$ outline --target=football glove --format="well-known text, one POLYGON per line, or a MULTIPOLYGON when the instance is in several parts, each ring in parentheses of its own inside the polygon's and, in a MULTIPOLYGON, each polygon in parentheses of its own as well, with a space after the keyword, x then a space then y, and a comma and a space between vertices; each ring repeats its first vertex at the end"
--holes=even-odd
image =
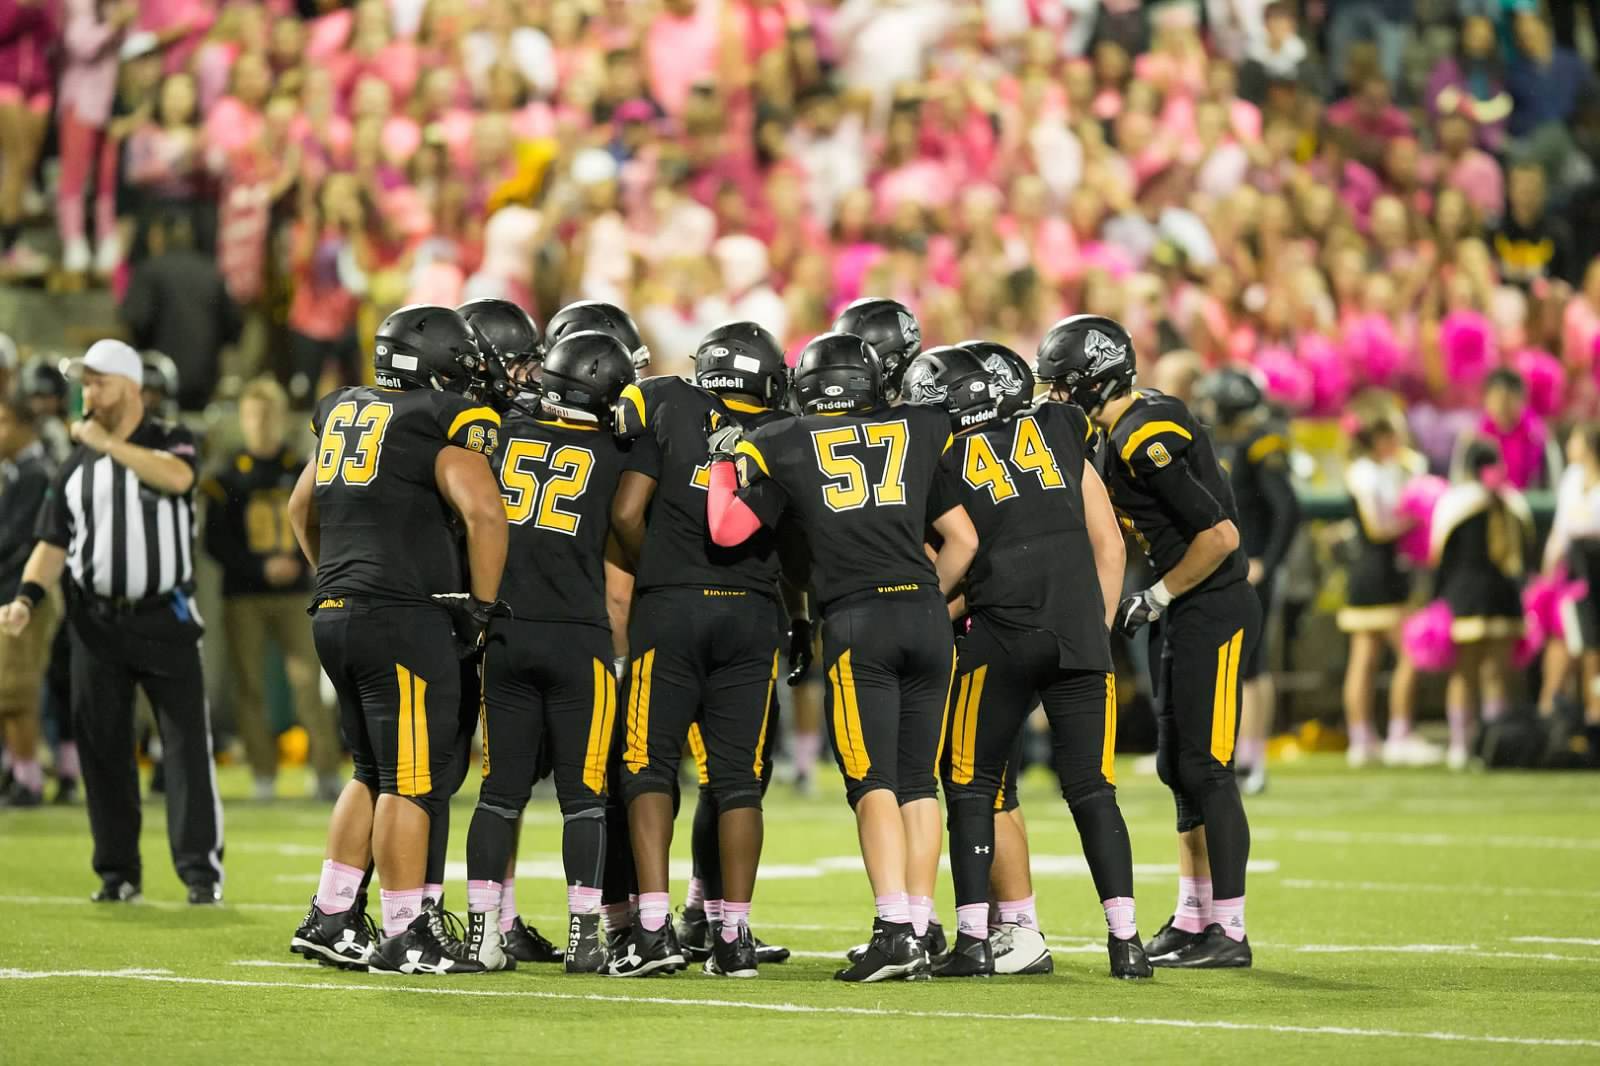
POLYGON ((707 443, 711 462, 735 460, 735 448, 742 441, 744 433, 743 428, 738 422, 721 416, 716 412, 710 412, 707 421, 707 443))
POLYGON ((803 682, 809 671, 813 661, 813 623, 807 619, 794 619, 791 623, 789 640, 787 685, 796 686, 803 682))
POLYGON ((1146 625, 1159 619, 1171 603, 1172 598, 1163 581, 1127 598, 1121 603, 1116 616, 1115 628, 1124 635, 1131 636, 1146 625))
POLYGON ((513 612, 503 599, 490 602, 479 600, 471 593, 434 594, 431 598, 450 613, 459 658, 468 659, 482 651, 492 619, 498 617, 510 618, 513 612))

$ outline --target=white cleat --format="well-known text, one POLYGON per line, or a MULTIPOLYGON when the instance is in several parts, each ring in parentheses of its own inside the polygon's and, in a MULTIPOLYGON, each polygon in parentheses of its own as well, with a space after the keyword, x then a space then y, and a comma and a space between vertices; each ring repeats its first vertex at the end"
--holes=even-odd
POLYGON ((499 910, 497 908, 483 912, 473 912, 468 915, 468 927, 466 945, 470 957, 482 965, 484 970, 492 972, 515 968, 515 962, 503 951, 503 938, 499 924, 499 910))
POLYGON ((1458 772, 1466 770, 1470 762, 1470 754, 1466 748, 1451 746, 1446 756, 1446 765, 1451 771, 1458 772))
POLYGON ((1053 973, 1053 961, 1042 933, 1035 929, 1012 923, 1006 923, 991 929, 989 939, 996 975, 1040 975, 1053 973))
POLYGON ((1385 766, 1394 767, 1419 767, 1434 766, 1444 761, 1446 755, 1442 747, 1414 734, 1409 734, 1403 737, 1390 739, 1384 745, 1382 752, 1382 759, 1385 766))
POLYGON ((1353 769, 1361 769, 1366 767, 1377 758, 1379 750, 1376 745, 1351 745, 1346 751, 1347 765, 1353 769))

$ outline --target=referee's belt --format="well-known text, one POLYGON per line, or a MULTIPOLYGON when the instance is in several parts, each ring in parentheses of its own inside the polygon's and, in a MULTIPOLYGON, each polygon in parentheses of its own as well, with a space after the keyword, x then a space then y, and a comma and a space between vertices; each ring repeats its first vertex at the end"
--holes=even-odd
POLYGON ((76 591, 74 601, 98 617, 127 617, 173 609, 176 599, 186 592, 180 588, 141 598, 113 597, 102 596, 73 586, 76 591))

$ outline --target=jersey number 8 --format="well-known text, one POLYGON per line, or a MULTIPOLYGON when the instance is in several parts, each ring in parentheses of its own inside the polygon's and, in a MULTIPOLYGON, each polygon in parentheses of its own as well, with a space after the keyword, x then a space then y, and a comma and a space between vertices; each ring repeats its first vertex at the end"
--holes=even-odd
POLYGON ((908 436, 908 426, 903 420, 859 426, 854 425, 811 432, 819 468, 828 477, 837 480, 823 486, 824 502, 833 511, 846 511, 861 508, 869 498, 867 469, 859 457, 840 450, 864 443, 867 448, 883 447, 887 449, 882 478, 870 491, 870 497, 879 506, 903 505, 906 501, 906 492, 903 480, 908 436))
POLYGON ((339 478, 351 486, 366 486, 376 476, 384 433, 393 413, 392 405, 382 402, 372 402, 363 407, 351 399, 335 405, 328 415, 320 437, 315 477, 316 485, 327 485, 339 478), (361 429, 350 455, 346 456, 348 441, 347 430, 353 427, 361 429))
POLYGON ((549 441, 536 439, 515 439, 510 441, 503 454, 501 478, 508 522, 517 525, 525 524, 532 518, 537 528, 572 536, 576 534, 582 515, 561 508, 560 503, 580 497, 586 489, 594 463, 594 454, 588 450, 571 444, 552 447, 549 441), (545 464, 550 475, 542 481, 523 464, 529 461, 545 464))
MULTIPOLYGON (((1010 465, 1017 470, 1035 474, 1043 490, 1064 488, 1065 482, 1053 453, 1045 442, 1036 420, 1030 416, 1017 420, 1010 452, 1010 465)), ((1016 496, 1018 491, 1004 461, 999 458, 986 435, 976 434, 967 438, 963 467, 963 478, 972 489, 987 489, 994 504, 1016 496)))

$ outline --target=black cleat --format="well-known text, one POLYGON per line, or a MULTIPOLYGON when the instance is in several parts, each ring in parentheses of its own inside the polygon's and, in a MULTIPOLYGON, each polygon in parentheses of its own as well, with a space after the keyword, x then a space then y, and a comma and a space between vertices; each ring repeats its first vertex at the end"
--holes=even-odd
POLYGON ((78 778, 58 778, 56 790, 52 802, 57 805, 69 805, 75 802, 79 786, 78 778))
POLYGON ((605 971, 606 955, 601 941, 600 928, 600 914, 574 915, 569 916, 568 939, 564 960, 565 973, 601 973, 605 971))
POLYGON ((129 903, 136 902, 142 898, 140 886, 134 882, 118 877, 112 876, 104 879, 101 888, 91 896, 91 901, 97 903, 129 903))
POLYGON ((686 960, 677 945, 670 921, 655 931, 646 930, 641 923, 636 922, 625 937, 613 947, 604 970, 606 976, 622 978, 643 977, 658 973, 672 973, 686 966, 686 960))
POLYGON ((786 947, 765 944, 760 938, 755 938, 755 946, 759 965, 778 964, 786 962, 791 957, 791 951, 786 947))
POLYGON ((835 979, 855 983, 869 983, 894 979, 916 979, 928 976, 929 961, 920 938, 916 936, 910 924, 878 922, 874 926, 874 934, 861 957, 850 966, 835 973, 835 979))
POLYGON ((314 896, 307 914, 292 938, 289 951, 314 962, 360 971, 368 969, 375 948, 370 923, 363 909, 352 908, 342 913, 328 914, 319 909, 314 896))
POLYGON ((697 962, 706 960, 712 952, 714 935, 711 924, 703 908, 686 906, 680 910, 675 929, 677 939, 687 962, 697 962))
POLYGON ((1221 925, 1214 922, 1189 945, 1181 949, 1161 964, 1177 968, 1250 968, 1253 962, 1252 952, 1247 939, 1236 941, 1229 938, 1221 925))
POLYGON ((1152 966, 1143 946, 1136 935, 1124 940, 1108 934, 1108 950, 1110 966, 1110 974, 1113 978, 1130 980, 1151 978, 1153 974, 1152 966))
MULTIPOLYGON (((870 941, 851 948, 846 953, 846 961, 853 963, 858 963, 864 958, 871 945, 870 941)), ((875 917, 872 927, 872 936, 875 940, 883 930, 884 926, 883 920, 875 917)))
POLYGON ((992 951, 987 938, 977 938, 958 932, 956 943, 951 951, 934 961, 932 965, 932 975, 936 978, 988 977, 994 974, 994 961, 992 951))
POLYGON ((758 976, 758 956, 755 940, 747 926, 740 926, 736 940, 729 941, 719 933, 713 942, 711 953, 704 963, 703 972, 709 975, 739 978, 752 978, 758 976))
POLYGON ((1151 964, 1155 966, 1172 965, 1171 960, 1180 952, 1202 938, 1203 934, 1184 931, 1175 927, 1173 918, 1169 918, 1152 939, 1144 944, 1144 950, 1151 964))
POLYGON ((928 955, 932 959, 942 956, 949 950, 948 938, 941 924, 935 921, 930 921, 927 926, 927 930, 922 939, 928 955))
POLYGON ((14 780, 0 792, 0 807, 15 809, 26 809, 39 807, 43 805, 44 799, 42 791, 33 791, 19 781, 14 780))
POLYGON ((193 906, 210 906, 219 905, 224 901, 220 884, 213 882, 196 882, 187 885, 187 902, 193 906))
POLYGON ((420 913, 403 933, 387 939, 371 956, 370 967, 373 971, 411 975, 423 974, 432 975, 485 972, 485 966, 471 957, 468 949, 447 925, 446 915, 433 900, 428 900, 420 913))
POLYGON ((564 960, 560 950, 534 928, 526 925, 519 915, 514 920, 511 929, 503 933, 503 949, 507 957, 519 963, 542 964, 559 964, 564 960))

